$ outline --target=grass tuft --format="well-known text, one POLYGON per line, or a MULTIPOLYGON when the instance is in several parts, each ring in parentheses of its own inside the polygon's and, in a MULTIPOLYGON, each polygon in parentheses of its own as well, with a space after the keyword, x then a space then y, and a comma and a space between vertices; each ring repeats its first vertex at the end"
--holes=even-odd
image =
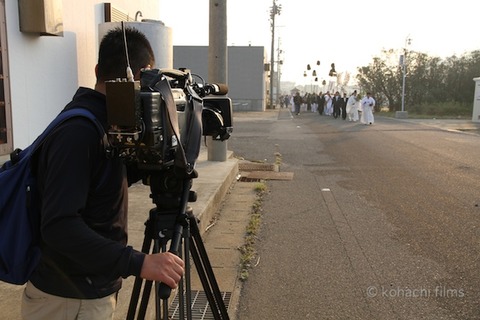
POLYGON ((249 274, 249 270, 252 266, 252 262, 255 258, 257 253, 254 246, 261 226, 262 218, 262 207, 263 197, 267 191, 267 187, 265 182, 255 183, 254 189, 256 193, 256 199, 252 206, 251 216, 248 224, 246 228, 245 240, 244 244, 239 249, 241 253, 240 270, 240 280, 244 281, 248 279, 249 274))

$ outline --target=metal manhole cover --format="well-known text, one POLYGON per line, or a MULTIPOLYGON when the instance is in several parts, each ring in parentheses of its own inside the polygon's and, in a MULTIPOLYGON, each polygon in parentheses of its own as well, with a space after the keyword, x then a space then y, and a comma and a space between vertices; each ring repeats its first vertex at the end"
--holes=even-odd
MULTIPOLYGON (((206 320, 215 319, 213 315, 209 306, 208 300, 204 291, 198 291, 192 290, 191 293, 192 307, 191 305, 192 315, 192 320, 206 320)), ((179 319, 179 311, 180 311, 178 299, 178 293, 174 299, 172 303, 171 307, 169 311, 169 319, 179 319)), ((228 306, 230 302, 231 296, 231 292, 222 292, 223 301, 228 311, 228 306)))

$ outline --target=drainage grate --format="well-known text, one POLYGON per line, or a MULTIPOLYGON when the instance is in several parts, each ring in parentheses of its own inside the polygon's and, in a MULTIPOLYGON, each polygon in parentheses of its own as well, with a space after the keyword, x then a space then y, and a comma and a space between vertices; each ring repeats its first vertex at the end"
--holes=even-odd
POLYGON ((238 181, 243 182, 261 182, 262 180, 263 179, 255 178, 250 178, 246 176, 241 176, 238 180, 238 181))
MULTIPOLYGON (((192 320, 207 320, 214 319, 214 317, 209 306, 208 300, 206 296, 204 291, 197 291, 191 290, 192 298, 192 304, 191 308, 192 312, 192 320)), ((171 306, 169 314, 169 319, 175 320, 179 320, 179 311, 178 293, 174 299, 171 306)), ((228 307, 231 297, 231 292, 222 292, 223 301, 228 311, 228 307)))

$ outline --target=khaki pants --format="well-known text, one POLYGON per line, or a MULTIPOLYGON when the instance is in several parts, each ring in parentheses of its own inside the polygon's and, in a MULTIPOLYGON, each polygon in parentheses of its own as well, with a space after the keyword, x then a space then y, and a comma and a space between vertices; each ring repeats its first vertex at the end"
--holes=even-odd
POLYGON ((22 301, 22 319, 27 320, 103 320, 112 319, 116 305, 116 293, 100 299, 79 299, 65 298, 48 294, 38 289, 30 282, 28 282, 24 291, 22 301))

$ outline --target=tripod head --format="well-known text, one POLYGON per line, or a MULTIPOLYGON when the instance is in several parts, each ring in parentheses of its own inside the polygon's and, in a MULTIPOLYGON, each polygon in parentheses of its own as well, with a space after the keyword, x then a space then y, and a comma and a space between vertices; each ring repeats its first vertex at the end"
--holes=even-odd
POLYGON ((148 172, 145 180, 144 178, 143 184, 151 186, 150 187, 152 201, 156 206, 160 210, 164 209, 165 210, 177 209, 182 207, 182 202, 196 202, 196 192, 190 190, 192 186, 192 179, 198 178, 198 173, 195 169, 189 173, 185 171, 179 170, 172 166, 169 170, 157 171, 148 172), (184 199, 183 199, 185 192, 184 188, 188 188, 188 196, 184 199), (189 183, 185 184, 186 179, 189 183))

